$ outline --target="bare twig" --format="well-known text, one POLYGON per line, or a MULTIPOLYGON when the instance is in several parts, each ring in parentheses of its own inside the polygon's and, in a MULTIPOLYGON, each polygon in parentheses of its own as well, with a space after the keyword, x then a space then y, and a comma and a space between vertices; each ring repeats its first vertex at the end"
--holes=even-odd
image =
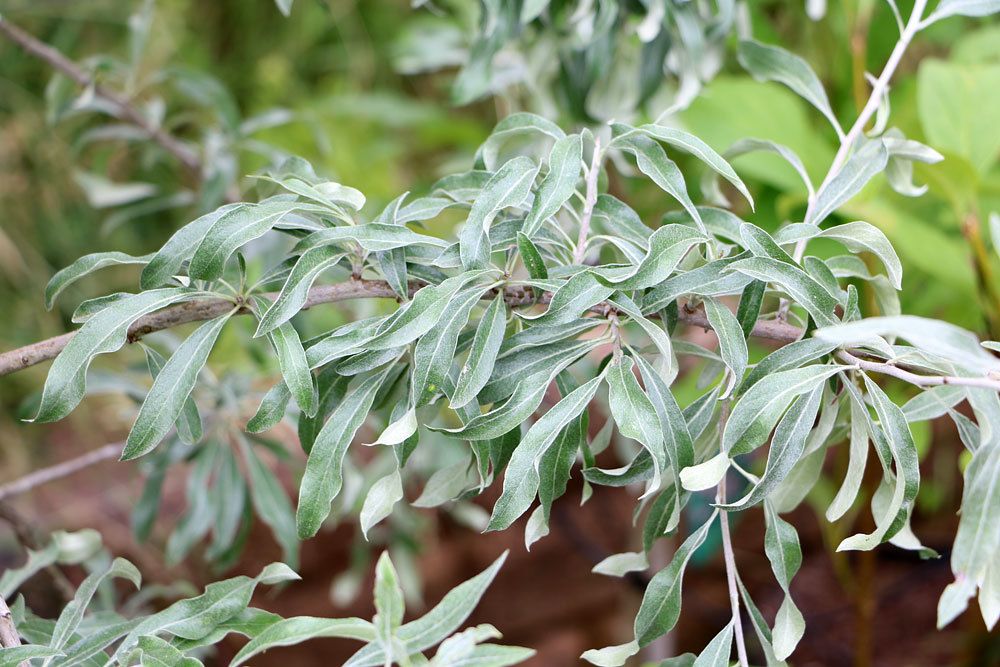
POLYGON ((96 95, 111 103, 119 117, 143 130, 153 140, 190 170, 200 177, 204 166, 201 157, 178 139, 152 123, 126 98, 96 83, 92 76, 55 48, 39 40, 4 18, 0 18, 0 33, 23 49, 26 53, 43 61, 72 80, 81 87, 90 87, 96 95))
MULTIPOLYGON (((21 646, 20 638, 12 619, 11 611, 2 596, 0 596, 0 646, 7 648, 12 648, 21 646)), ((30 667, 30 663, 27 660, 20 662, 19 667, 30 667)))
POLYGON ((0 485, 0 502, 12 496, 24 493, 40 485, 68 476, 88 467, 104 461, 115 459, 121 454, 123 443, 110 443, 80 456, 52 466, 40 469, 13 481, 0 485))
POLYGON ((857 366, 861 369, 887 375, 921 387, 944 385, 958 385, 1000 391, 1000 380, 984 377, 936 376, 921 375, 906 370, 891 363, 871 361, 859 358, 846 349, 837 353, 838 358, 849 363, 857 366))
POLYGON ((597 200, 597 192, 600 162, 601 158, 601 148, 600 139, 595 136, 592 160, 586 175, 586 190, 584 206, 581 216, 579 233, 573 259, 575 264, 581 264, 586 256, 587 243, 593 211, 597 200))
MULTIPOLYGON (((869 121, 877 110, 888 87, 890 81, 912 39, 921 28, 922 15, 928 0, 916 0, 910 17, 885 65, 881 74, 875 82, 868 100, 853 125, 845 136, 817 193, 821 193, 837 175, 846 163, 852 149, 869 121)), ((796 245, 793 256, 797 262, 801 260, 805 250, 807 239, 800 239, 796 245)), ((815 202, 814 198, 809 205, 806 218, 808 219, 815 202)))

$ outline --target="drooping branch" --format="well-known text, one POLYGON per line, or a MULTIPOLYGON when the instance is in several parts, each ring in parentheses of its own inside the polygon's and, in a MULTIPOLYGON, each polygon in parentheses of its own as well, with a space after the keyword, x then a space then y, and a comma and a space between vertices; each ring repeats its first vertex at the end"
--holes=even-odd
MULTIPOLYGON (((226 299, 205 299, 178 304, 139 318, 128 330, 128 343, 135 342, 147 334, 192 322, 208 320, 226 313, 233 308, 233 301, 226 299)), ((396 298, 396 294, 387 282, 379 280, 353 279, 346 282, 315 287, 310 290, 304 309, 323 304, 362 298, 396 298)), ((56 357, 76 332, 70 332, 0 354, 0 376, 7 375, 56 357)), ((802 330, 792 325, 776 320, 761 320, 755 325, 752 335, 782 343, 789 343, 801 338, 802 330)), ((505 298, 509 306, 522 306, 534 303, 531 291, 520 287, 507 287, 505 291, 505 298)), ((711 329, 708 319, 701 310, 692 310, 682 307, 679 311, 679 320, 694 326, 711 329)), ((546 292, 538 302, 545 304, 552 296, 546 292)), ((420 283, 412 283, 411 292, 420 287, 420 283)), ((238 314, 248 314, 250 310, 242 309, 238 314)), ((277 293, 265 295, 272 299, 276 298, 277 293)), ((604 311, 603 307, 595 306, 595 311, 604 311)))
POLYGON ((154 141, 200 178, 204 170, 204 165, 200 156, 177 138, 150 122, 129 100, 117 93, 95 82, 91 75, 55 48, 37 39, 5 18, 0 15, 0 34, 16 44, 30 55, 44 62, 82 87, 90 87, 95 95, 107 101, 114 107, 119 118, 141 129, 154 141))
POLYGON ((22 477, 0 486, 0 502, 10 497, 24 493, 38 486, 73 474, 88 467, 107 460, 115 459, 121 454, 123 442, 108 444, 77 457, 52 466, 35 471, 22 477))

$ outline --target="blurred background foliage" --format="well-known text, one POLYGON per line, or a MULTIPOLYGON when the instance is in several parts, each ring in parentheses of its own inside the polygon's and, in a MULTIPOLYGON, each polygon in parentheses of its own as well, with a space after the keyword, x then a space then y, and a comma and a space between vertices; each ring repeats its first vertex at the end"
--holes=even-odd
MULTIPOLYGON (((7 42, 0 42, 0 310, 0 348, 7 349, 70 330, 73 306, 93 294, 134 288, 136 270, 125 266, 79 282, 51 313, 43 309, 42 289, 51 275, 81 255, 111 248, 138 255, 157 249, 179 225, 218 205, 234 187, 253 200, 258 185, 247 176, 290 155, 302 155, 322 174, 366 193, 373 213, 402 192, 424 193, 439 176, 470 166, 476 148, 499 118, 519 109, 542 111, 568 128, 595 122, 589 111, 607 104, 577 104, 564 95, 540 93, 529 76, 495 80, 496 93, 455 105, 455 65, 465 61, 478 20, 478 2, 449 0, 414 8, 405 0, 298 0, 288 19, 266 0, 159 0, 145 6, 139 1, 4 0, 0 13, 77 60, 95 67, 101 79, 163 118, 173 134, 207 146, 204 186, 180 165, 86 110, 87 96, 7 42)), ((940 165, 916 165, 914 181, 929 188, 919 199, 900 196, 881 177, 845 207, 841 215, 869 221, 887 233, 905 264, 901 311, 950 321, 994 340, 1000 338, 1000 266, 989 229, 988 213, 1000 210, 1000 24, 949 19, 923 32, 901 65, 891 90, 892 120, 908 137, 928 143, 947 158, 940 165)), ((808 17, 806 3, 783 0, 748 3, 753 35, 804 56, 822 78, 837 116, 852 120, 869 95, 864 72, 878 72, 897 39, 897 29, 885 3, 867 0, 832 1, 821 21, 808 17)), ((815 182, 821 180, 838 144, 832 130, 804 101, 776 83, 757 83, 738 67, 732 35, 723 42, 721 66, 690 106, 671 118, 721 151, 747 135, 777 141, 795 149, 815 182)), ((40 429, 20 423, 47 370, 41 365, 0 382, 0 467, 6 480, 43 465, 121 437, 130 421, 115 400, 88 402, 66 422, 40 429)), ((806 194, 794 172, 775 155, 753 154, 733 162, 754 193, 758 209, 736 212, 770 230, 805 213, 806 194)), ((956 434, 948 428, 928 427, 914 434, 923 452, 936 445, 922 493, 923 522, 951 522, 961 492, 956 434)), ((662 193, 647 182, 629 180, 625 168, 609 187, 650 220, 667 212, 662 193)), ((619 57, 607 70, 591 94, 639 99, 637 63, 619 57)), ((228 333, 213 355, 213 370, 220 374, 263 361, 239 333, 228 333)), ((303 316, 304 335, 328 329, 344 316, 331 308, 303 316)), ((670 101, 656 93, 629 113, 631 122, 655 119, 670 101)), ((695 373, 675 385, 683 405, 694 395, 695 373)), ((698 189, 697 165, 682 162, 691 190, 698 189)), ((835 569, 845 576, 844 562, 831 555, 835 569)), ((821 541, 835 545, 840 539, 827 534, 821 541)), ((526 48, 541 48, 526 34, 526 48)))

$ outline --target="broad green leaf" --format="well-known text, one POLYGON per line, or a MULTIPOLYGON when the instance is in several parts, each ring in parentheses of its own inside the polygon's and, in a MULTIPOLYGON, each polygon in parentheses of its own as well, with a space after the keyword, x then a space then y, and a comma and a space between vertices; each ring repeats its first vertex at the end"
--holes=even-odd
POLYGON ((748 351, 741 324, 734 314, 721 302, 713 298, 707 298, 703 301, 707 318, 718 338, 720 353, 730 373, 730 378, 727 387, 719 397, 724 400, 742 382, 748 360, 748 351))
POLYGON ((489 229, 496 215, 503 209, 521 204, 530 192, 539 168, 530 158, 521 156, 504 163, 487 182, 478 198, 474 202, 472 208, 460 234, 460 251, 463 266, 468 270, 486 268, 489 264, 490 245, 489 238, 489 229))
POLYGON ((174 233, 143 269, 140 280, 141 289, 147 290, 158 287, 166 283, 174 276, 180 273, 183 263, 191 258, 208 231, 218 219, 244 205, 242 204, 227 204, 212 212, 208 213, 185 225, 174 233))
POLYGON ((233 313, 231 312, 203 324, 179 346, 157 375, 149 392, 146 397, 129 434, 122 455, 122 460, 132 460, 149 452, 161 442, 181 415, 197 380, 198 375, 204 366, 219 334, 233 313))
POLYGON ((800 269, 792 265, 775 259, 764 257, 753 257, 735 262, 729 266, 730 270, 737 271, 763 282, 776 284, 798 304, 805 308, 809 314, 820 326, 828 326, 836 323, 835 312, 837 302, 817 281, 800 269))
POLYGON ((766 290, 766 284, 762 281, 753 280, 744 288, 738 306, 736 316, 745 338, 749 338, 759 317, 764 295, 766 290))
POLYGON ((505 473, 503 491, 495 505, 488 530, 504 530, 526 511, 536 496, 540 483, 539 464, 542 457, 563 429, 582 412, 586 409, 604 378, 604 372, 566 395, 530 427, 515 450, 505 473))
POLYGON ((458 377, 455 390, 450 397, 450 405, 454 408, 459 408, 471 402, 492 376, 497 356, 504 341, 507 312, 503 293, 500 293, 493 301, 480 320, 467 358, 458 377))
POLYGON ((86 372, 95 355, 117 351, 125 344, 129 326, 142 316, 175 303, 196 297, 200 293, 184 288, 163 288, 135 294, 114 303, 92 317, 79 329, 52 363, 44 388, 38 412, 33 421, 44 422, 56 421, 64 417, 76 407, 86 392, 86 372))
POLYGON ((828 184, 817 191, 816 196, 806 215, 805 223, 817 225, 821 223, 843 204, 859 193, 870 180, 885 169, 888 159, 887 149, 881 140, 870 140, 863 143, 851 156, 828 184))
MULTIPOLYGON (((396 635, 409 652, 417 653, 435 645, 453 633, 469 616, 496 575, 506 558, 508 552, 505 552, 484 571, 453 589, 429 612, 422 617, 401 626, 396 635)), ((385 663, 385 653, 380 645, 373 643, 366 646, 356 653, 345 663, 343 667, 378 667, 385 663)))
POLYGON ((230 667, 238 667, 253 657, 272 648, 295 645, 315 638, 337 638, 354 639, 366 642, 375 640, 375 631, 371 623, 359 618, 330 619, 305 616, 298 616, 280 620, 252 638, 233 658, 230 667))
POLYGON ((549 170, 541 182, 529 213, 523 225, 522 232, 530 240, 546 220, 557 213, 560 209, 573 195, 580 175, 582 160, 582 137, 578 133, 560 139, 555 142, 549 156, 549 170))
POLYGON ((843 134, 839 123, 831 108, 827 95, 819 79, 805 60, 796 55, 776 46, 764 44, 754 40, 741 40, 738 49, 738 61, 756 79, 762 81, 776 81, 786 86, 805 99, 824 115, 837 131, 839 136, 843 134))
POLYGON ((368 223, 369 224, 343 226, 324 229, 314 232, 300 241, 295 248, 295 252, 302 252, 322 246, 343 244, 345 242, 354 242, 366 250, 373 252, 382 252, 414 245, 427 246, 435 248, 445 248, 449 245, 447 241, 415 232, 400 224, 368 223))
POLYGON ((481 288, 471 288, 454 296, 438 324, 420 338, 413 349, 411 378, 413 407, 420 408, 428 403, 441 392, 444 378, 449 372, 453 363, 460 333, 468 322, 472 309, 480 300, 482 293, 481 288))
POLYGON ((45 289, 45 308, 50 310, 61 292, 78 280, 101 268, 117 265, 147 265, 153 257, 152 253, 142 256, 134 256, 119 252, 112 251, 89 254, 81 257, 67 267, 56 273, 50 280, 45 289))
POLYGON ((676 551, 669 565, 654 576, 647 587, 638 613, 634 623, 635 638, 640 647, 644 647, 673 628, 680 614, 682 582, 684 571, 693 553, 704 541, 717 515, 717 511, 711 515, 707 521, 690 535, 676 551))
POLYGON ((771 441, 765 471, 760 479, 744 497, 737 501, 719 506, 725 511, 741 511, 761 501, 782 482, 802 456, 806 446, 806 442, 818 414, 823 393, 823 386, 819 385, 809 393, 797 398, 778 424, 771 441))
POLYGON ((371 408, 376 394, 393 367, 389 366, 363 378, 338 404, 318 434, 309 453, 300 487, 298 507, 296 513, 297 528, 300 539, 306 539, 315 535, 330 512, 330 505, 339 493, 343 484, 343 463, 347 449, 371 408))
POLYGON ((650 178, 659 187, 678 201, 700 228, 704 232, 704 224, 688 193, 683 175, 677 165, 669 158, 660 144, 646 136, 632 133, 628 126, 613 124, 613 131, 616 137, 611 144, 636 155, 638 169, 650 178), (622 135, 620 142, 617 135, 622 135))
POLYGON ((794 398, 813 390, 828 378, 844 370, 845 366, 816 364, 773 373, 765 377, 748 389, 736 403, 723 431, 722 450, 731 456, 751 452, 765 442, 771 431, 794 398))
POLYGON ((309 291, 316 278, 325 270, 336 265, 345 255, 328 246, 320 246, 304 253, 295 264, 290 273, 279 294, 261 317, 254 337, 260 336, 271 331, 292 318, 307 301, 309 291))
POLYGON ((244 439, 240 438, 240 444, 249 474, 249 490, 254 509, 261 520, 271 528, 276 540, 281 547, 284 560, 293 569, 298 566, 299 554, 299 542, 295 525, 295 514, 287 494, 275 474, 262 462, 253 449, 244 439))
POLYGON ((360 512, 359 520, 363 534, 366 539, 371 528, 389 515, 396 503, 403 498, 402 480, 399 469, 376 480, 369 490, 360 512))

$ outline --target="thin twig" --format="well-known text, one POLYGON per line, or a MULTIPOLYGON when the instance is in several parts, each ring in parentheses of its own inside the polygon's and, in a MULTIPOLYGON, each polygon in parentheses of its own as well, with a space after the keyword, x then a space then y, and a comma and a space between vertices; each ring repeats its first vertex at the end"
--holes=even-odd
MULTIPOLYGON (((0 646, 7 648, 13 648, 21 646, 20 638, 12 619, 12 614, 5 600, 0 595, 0 646)), ((19 667, 30 667, 30 662, 26 660, 19 663, 19 667)))
MULTIPOLYGON (((736 580, 736 564, 731 539, 728 518, 728 512, 722 511, 720 515, 720 526, 725 564, 727 581, 734 633, 740 667, 749 667, 749 663, 747 653, 741 618, 739 596, 736 580)), ((721 505, 726 503, 726 482, 724 476, 717 488, 716 502, 721 505)))
POLYGON ((111 103, 119 117, 143 130, 154 141, 200 178, 204 165, 197 153, 193 151, 176 138, 153 124, 126 98, 96 83, 91 75, 55 48, 39 40, 4 18, 0 18, 0 33, 19 46, 28 54, 43 61, 72 80, 79 86, 93 90, 94 94, 111 103))
POLYGON ((81 470, 101 462, 117 458, 121 454, 123 443, 111 443, 103 446, 80 456, 49 467, 43 468, 10 482, 0 485, 0 501, 29 491, 35 487, 73 474, 81 470))
POLYGON ((595 136, 592 160, 586 175, 586 192, 583 210, 581 216, 579 232, 573 260, 575 264, 581 264, 584 259, 586 252, 591 220, 597 199, 597 192, 600 162, 601 158, 601 148, 600 139, 595 136))
POLYGON ((861 369, 887 375, 921 387, 945 385, 955 385, 989 389, 995 391, 1000 391, 1000 380, 983 377, 937 376, 920 375, 903 369, 891 363, 871 361, 859 358, 847 350, 842 350, 837 353, 838 358, 849 363, 857 366, 861 369))
MULTIPOLYGON (((821 193, 838 174, 846 162, 855 143, 862 133, 869 120, 877 110, 888 87, 890 81, 912 39, 920 29, 922 16, 928 0, 916 0, 910 17, 885 65, 881 74, 874 84, 868 100, 853 125, 845 136, 817 193, 821 193)), ((796 245, 793 256, 797 262, 801 261, 808 239, 802 238, 796 245)), ((809 220, 817 196, 810 204, 807 211, 806 219, 809 220)))

